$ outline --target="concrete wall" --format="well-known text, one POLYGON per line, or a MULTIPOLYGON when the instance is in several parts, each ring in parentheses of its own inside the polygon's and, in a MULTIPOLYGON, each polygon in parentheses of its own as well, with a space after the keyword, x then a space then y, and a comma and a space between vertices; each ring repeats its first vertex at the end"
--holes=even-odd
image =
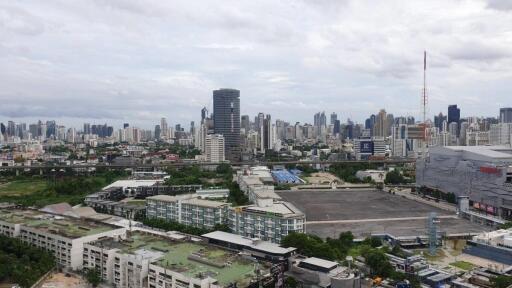
POLYGON ((512 249, 507 248, 503 247, 498 247, 487 245, 482 243, 478 243, 470 241, 468 241, 468 244, 464 250, 465 253, 475 256, 506 264, 507 265, 512 265, 512 249))

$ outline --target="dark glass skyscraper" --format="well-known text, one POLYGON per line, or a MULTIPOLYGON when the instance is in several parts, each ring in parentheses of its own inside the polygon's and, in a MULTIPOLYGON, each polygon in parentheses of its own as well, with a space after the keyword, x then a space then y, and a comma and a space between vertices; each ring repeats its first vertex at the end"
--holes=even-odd
POLYGON ((235 89, 220 89, 213 91, 213 109, 214 131, 216 134, 220 134, 224 136, 225 146, 225 155, 226 159, 232 162, 239 162, 241 157, 240 138, 240 91, 235 89))
POLYGON ((440 130, 438 131, 442 131, 443 123, 446 119, 447 122, 447 117, 445 116, 440 112, 438 116, 434 116, 434 125, 440 130))
POLYGON ((451 122, 459 123, 460 121, 460 109, 456 107, 458 106, 456 105, 449 105, 448 108, 448 124, 453 123, 451 122))

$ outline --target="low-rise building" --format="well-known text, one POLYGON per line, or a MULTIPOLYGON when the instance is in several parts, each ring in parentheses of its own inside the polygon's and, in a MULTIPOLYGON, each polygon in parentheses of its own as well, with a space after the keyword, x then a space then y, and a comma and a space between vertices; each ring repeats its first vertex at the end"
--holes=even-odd
POLYGON ((468 241, 464 252, 468 254, 508 265, 512 265, 512 228, 510 229, 502 229, 490 232, 486 232, 473 237, 473 239, 468 241))
POLYGON ((96 240, 102 237, 114 237, 125 234, 126 229, 111 225, 99 222, 82 220, 74 218, 55 215, 32 210, 6 209, 0 211, 0 234, 10 237, 17 238, 26 243, 49 251, 56 257, 58 264, 63 267, 75 270, 82 268, 83 252, 83 247, 85 243, 96 240))
POLYGON ((206 189, 199 189, 195 192, 197 196, 198 197, 202 199, 216 199, 227 198, 229 195, 229 189, 221 188, 208 188, 206 189))
POLYGON ((270 241, 276 243, 280 243, 283 238, 292 232, 305 233, 305 214, 289 202, 279 201, 276 202, 272 199, 259 199, 256 204, 230 208, 228 223, 229 227, 233 233, 252 238, 258 238, 266 241, 270 241))
POLYGON ((182 288, 187 287, 194 288, 241 287, 257 287, 259 284, 258 280, 266 284, 272 281, 272 277, 270 273, 270 264, 261 261, 258 266, 254 258, 244 256, 206 243, 200 238, 176 233, 167 235, 138 231, 127 234, 128 237, 104 238, 84 246, 84 267, 92 268, 96 267, 103 271, 102 276, 103 280, 118 287, 182 288))
POLYGON ((189 226, 208 229, 213 229, 218 224, 224 224, 227 220, 228 210, 229 204, 224 202, 213 201, 195 198, 195 194, 186 194, 177 196, 159 195, 146 198, 146 216, 149 218, 154 218, 163 219, 180 223, 189 226))
POLYGON ((251 255, 252 257, 274 263, 282 263, 288 261, 289 258, 296 253, 296 248, 291 247, 285 248, 273 243, 256 238, 250 238, 235 234, 221 231, 214 231, 201 236, 207 240, 209 244, 220 246, 225 248, 239 251, 245 254, 251 255))
POLYGON ((274 192, 274 180, 271 173, 269 168, 257 166, 237 172, 237 182, 240 188, 248 197, 251 202, 255 202, 259 199, 281 199, 281 197, 274 192))
POLYGON ((290 258, 289 270, 285 273, 301 282, 301 287, 321 287, 326 288, 330 287, 334 288, 351 287, 371 287, 371 281, 366 281, 360 278, 360 276, 357 271, 353 271, 347 267, 342 266, 336 262, 314 257, 307 258, 299 256, 299 257, 290 258))
POLYGON ((373 181, 377 183, 383 183, 386 177, 387 172, 382 170, 359 170, 361 171, 357 171, 355 176, 356 176, 359 180, 364 181, 369 178, 373 181))
POLYGON ((118 180, 109 185, 104 188, 104 190, 112 188, 121 188, 123 192, 124 195, 128 197, 133 197, 137 196, 137 190, 141 187, 149 187, 154 186, 158 183, 163 181, 161 180, 118 180))

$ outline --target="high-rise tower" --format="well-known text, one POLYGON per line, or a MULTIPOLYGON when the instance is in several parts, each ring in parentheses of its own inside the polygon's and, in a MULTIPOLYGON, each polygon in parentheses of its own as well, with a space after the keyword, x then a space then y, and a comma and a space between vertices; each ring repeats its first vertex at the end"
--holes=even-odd
POLYGON ((240 138, 240 91, 235 89, 220 89, 213 91, 213 110, 214 128, 215 134, 220 134, 224 136, 226 160, 233 162, 239 162, 241 157, 240 138))

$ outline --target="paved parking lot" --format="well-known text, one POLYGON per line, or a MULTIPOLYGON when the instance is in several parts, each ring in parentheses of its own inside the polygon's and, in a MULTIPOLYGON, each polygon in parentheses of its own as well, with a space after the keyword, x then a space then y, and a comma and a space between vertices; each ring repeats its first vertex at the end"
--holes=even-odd
MULTIPOLYGON (((340 232, 346 231, 350 231, 358 238, 363 238, 373 234, 384 234, 384 233, 396 236, 427 236, 426 219, 422 219, 419 220, 385 221, 357 223, 313 224, 307 224, 306 228, 307 232, 322 237, 338 237, 340 232)), ((471 233, 479 233, 485 231, 490 231, 489 227, 485 227, 477 224, 472 223, 464 219, 440 219, 440 231, 448 234, 471 233)))
POLYGON ((282 198, 294 204, 306 214, 308 221, 329 220, 368 219, 426 216, 431 212, 436 212, 440 215, 446 215, 451 214, 447 211, 443 210, 399 196, 376 190, 350 189, 351 190, 298 191, 282 192, 276 191, 282 198))
POLYGON ((306 214, 307 220, 312 222, 306 226, 307 232, 323 237, 337 237, 341 231, 352 231, 356 237, 364 237, 372 234, 388 233, 395 236, 411 236, 426 235, 427 218, 430 212, 436 212, 439 216, 443 216, 440 222, 440 230, 448 234, 469 233, 479 233, 490 229, 462 219, 451 218, 447 215, 454 215, 454 213, 396 195, 389 194, 385 192, 374 190, 350 189, 351 190, 297 191, 291 191, 277 192, 282 198, 294 204, 306 214), (335 220, 345 220, 336 222, 335 220))

